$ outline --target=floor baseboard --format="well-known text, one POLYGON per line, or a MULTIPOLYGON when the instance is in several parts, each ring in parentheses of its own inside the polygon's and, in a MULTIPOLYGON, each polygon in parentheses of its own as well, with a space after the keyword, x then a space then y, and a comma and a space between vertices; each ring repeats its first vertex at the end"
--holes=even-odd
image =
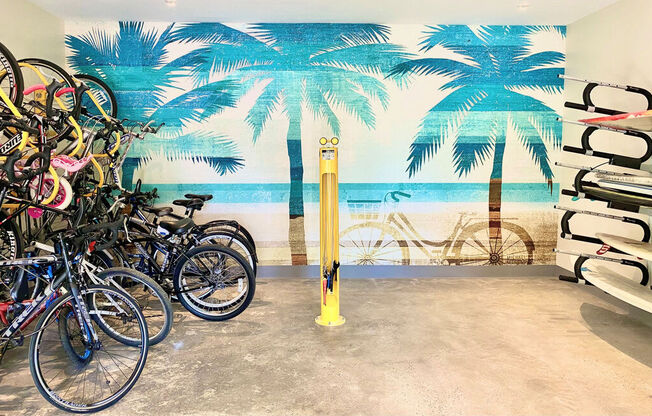
MULTIPOLYGON (((340 276, 347 279, 356 278, 433 278, 506 277, 544 277, 555 276, 565 271, 561 267, 554 265, 526 265, 504 266, 359 266, 345 265, 340 268, 340 276)), ((257 277, 262 278, 273 278, 277 277, 294 278, 316 278, 320 275, 319 266, 313 265, 309 266, 259 266, 257 277)))

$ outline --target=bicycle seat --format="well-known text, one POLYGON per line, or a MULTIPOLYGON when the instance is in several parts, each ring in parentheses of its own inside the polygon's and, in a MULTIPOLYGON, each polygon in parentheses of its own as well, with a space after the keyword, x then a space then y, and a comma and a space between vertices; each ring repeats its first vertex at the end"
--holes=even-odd
POLYGON ((175 205, 184 207, 190 209, 194 209, 199 210, 203 207, 204 203, 201 199, 196 198, 194 199, 184 199, 174 200, 173 203, 175 205))
POLYGON ((207 194, 194 194, 188 193, 190 194, 185 194, 184 197, 190 199, 199 199, 203 201, 204 202, 211 200, 213 197, 213 195, 207 194))
POLYGON ((159 223, 160 226, 174 235, 179 235, 184 234, 194 227, 196 225, 191 218, 185 218, 180 220, 172 222, 163 221, 159 223))
POLYGON ((172 213, 174 208, 170 207, 162 207, 158 208, 149 206, 143 206, 141 209, 144 211, 151 213, 158 217, 166 216, 172 213))

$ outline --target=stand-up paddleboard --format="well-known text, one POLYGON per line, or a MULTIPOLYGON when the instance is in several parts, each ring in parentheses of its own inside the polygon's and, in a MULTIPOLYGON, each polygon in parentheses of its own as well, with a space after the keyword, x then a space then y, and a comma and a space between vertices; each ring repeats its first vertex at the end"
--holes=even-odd
POLYGON ((587 195, 623 204, 639 206, 652 207, 652 197, 642 195, 638 195, 610 189, 598 187, 598 186, 585 185, 581 188, 587 195))
POLYGON ((582 276, 589 282, 598 288, 611 295, 623 301, 652 314, 652 290, 648 287, 642 285, 636 281, 620 275, 604 267, 598 266, 594 266, 582 270, 582 276))
POLYGON ((652 186, 639 185, 635 184, 601 179, 596 180, 597 185, 602 188, 615 190, 620 191, 645 195, 652 196, 652 186))
POLYGON ((652 132, 652 110, 646 110, 644 111, 636 112, 632 113, 620 114, 612 116, 588 119, 580 120, 582 122, 593 125, 608 127, 620 130, 631 130, 647 132, 652 132))
POLYGON ((603 243, 626 253, 652 262, 652 244, 648 242, 644 242, 637 240, 620 236, 604 233, 597 233, 596 237, 603 241, 603 243))

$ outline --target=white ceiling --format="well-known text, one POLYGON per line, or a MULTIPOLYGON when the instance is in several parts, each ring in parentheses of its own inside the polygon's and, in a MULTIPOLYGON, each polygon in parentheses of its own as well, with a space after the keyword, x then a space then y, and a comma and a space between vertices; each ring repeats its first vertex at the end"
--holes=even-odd
POLYGON ((571 23, 618 0, 389 0, 177 0, 174 7, 166 6, 166 0, 29 0, 33 3, 64 19, 179 21, 262 22, 325 22, 451 24, 562 24, 571 23))

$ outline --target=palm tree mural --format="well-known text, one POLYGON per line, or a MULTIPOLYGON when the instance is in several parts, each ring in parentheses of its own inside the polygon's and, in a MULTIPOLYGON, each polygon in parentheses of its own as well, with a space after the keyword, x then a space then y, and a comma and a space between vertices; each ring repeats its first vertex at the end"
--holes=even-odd
POLYGON ((447 138, 454 138, 453 161, 456 172, 461 178, 486 161, 491 161, 492 167, 489 183, 489 217, 490 243, 500 247, 501 235, 501 201, 504 157, 508 129, 513 128, 519 141, 527 150, 534 164, 548 183, 551 193, 553 176, 546 143, 555 148, 561 145, 561 126, 554 111, 542 102, 525 94, 529 90, 539 90, 549 93, 561 92, 564 82, 557 76, 563 73, 564 54, 557 51, 530 53, 531 36, 540 31, 554 31, 564 37, 564 27, 504 26, 484 26, 475 30, 467 26, 452 25, 429 27, 421 44, 421 52, 427 52, 436 46, 441 46, 462 56, 465 61, 442 58, 422 58, 407 61, 395 66, 390 73, 390 77, 441 75, 451 77, 439 90, 452 92, 426 112, 410 148, 407 171, 411 177, 422 168, 425 162, 434 156, 447 138))
MULTIPOLYGON (((207 83, 201 87, 178 93, 179 89, 174 82, 187 75, 175 61, 170 62, 167 48, 174 40, 172 35, 175 24, 168 25, 163 31, 145 30, 143 22, 119 22, 119 28, 116 34, 97 29, 80 36, 66 36, 66 44, 71 52, 68 59, 70 66, 81 73, 93 75, 105 81, 116 95, 119 113, 118 117, 145 122, 151 119, 157 123, 166 122, 166 127, 160 131, 161 137, 148 139, 147 148, 168 144, 170 139, 174 139, 174 145, 178 148, 198 147, 211 155, 209 162, 220 175, 234 172, 244 165, 233 141, 213 132, 192 128, 192 122, 201 121, 221 112, 225 108, 235 106, 238 85, 230 79, 207 83), (176 91, 177 95, 170 99, 171 91, 176 91), (183 131, 190 127, 190 131, 183 131)), ((130 184, 132 174, 141 159, 131 157, 125 162, 123 182, 130 184)), ((133 143, 132 152, 144 156, 142 143, 133 143)))
POLYGON ((375 115, 371 105, 374 100, 384 107, 388 105, 389 97, 383 82, 377 77, 408 57, 401 47, 388 43, 389 31, 388 26, 369 24, 253 24, 244 32, 218 23, 196 23, 177 28, 172 35, 174 39, 183 42, 197 42, 203 45, 178 62, 190 67, 196 85, 200 86, 210 81, 210 75, 219 72, 231 72, 231 77, 242 83, 242 95, 257 85, 264 88, 249 110, 245 120, 253 132, 252 138, 254 142, 260 137, 267 123, 276 111, 281 111, 289 123, 285 140, 290 164, 289 235, 292 264, 307 264, 305 241, 302 146, 302 109, 305 105, 315 118, 324 118, 335 136, 339 136, 341 132, 337 111, 343 110, 355 116, 359 122, 369 128, 375 127, 375 115))

